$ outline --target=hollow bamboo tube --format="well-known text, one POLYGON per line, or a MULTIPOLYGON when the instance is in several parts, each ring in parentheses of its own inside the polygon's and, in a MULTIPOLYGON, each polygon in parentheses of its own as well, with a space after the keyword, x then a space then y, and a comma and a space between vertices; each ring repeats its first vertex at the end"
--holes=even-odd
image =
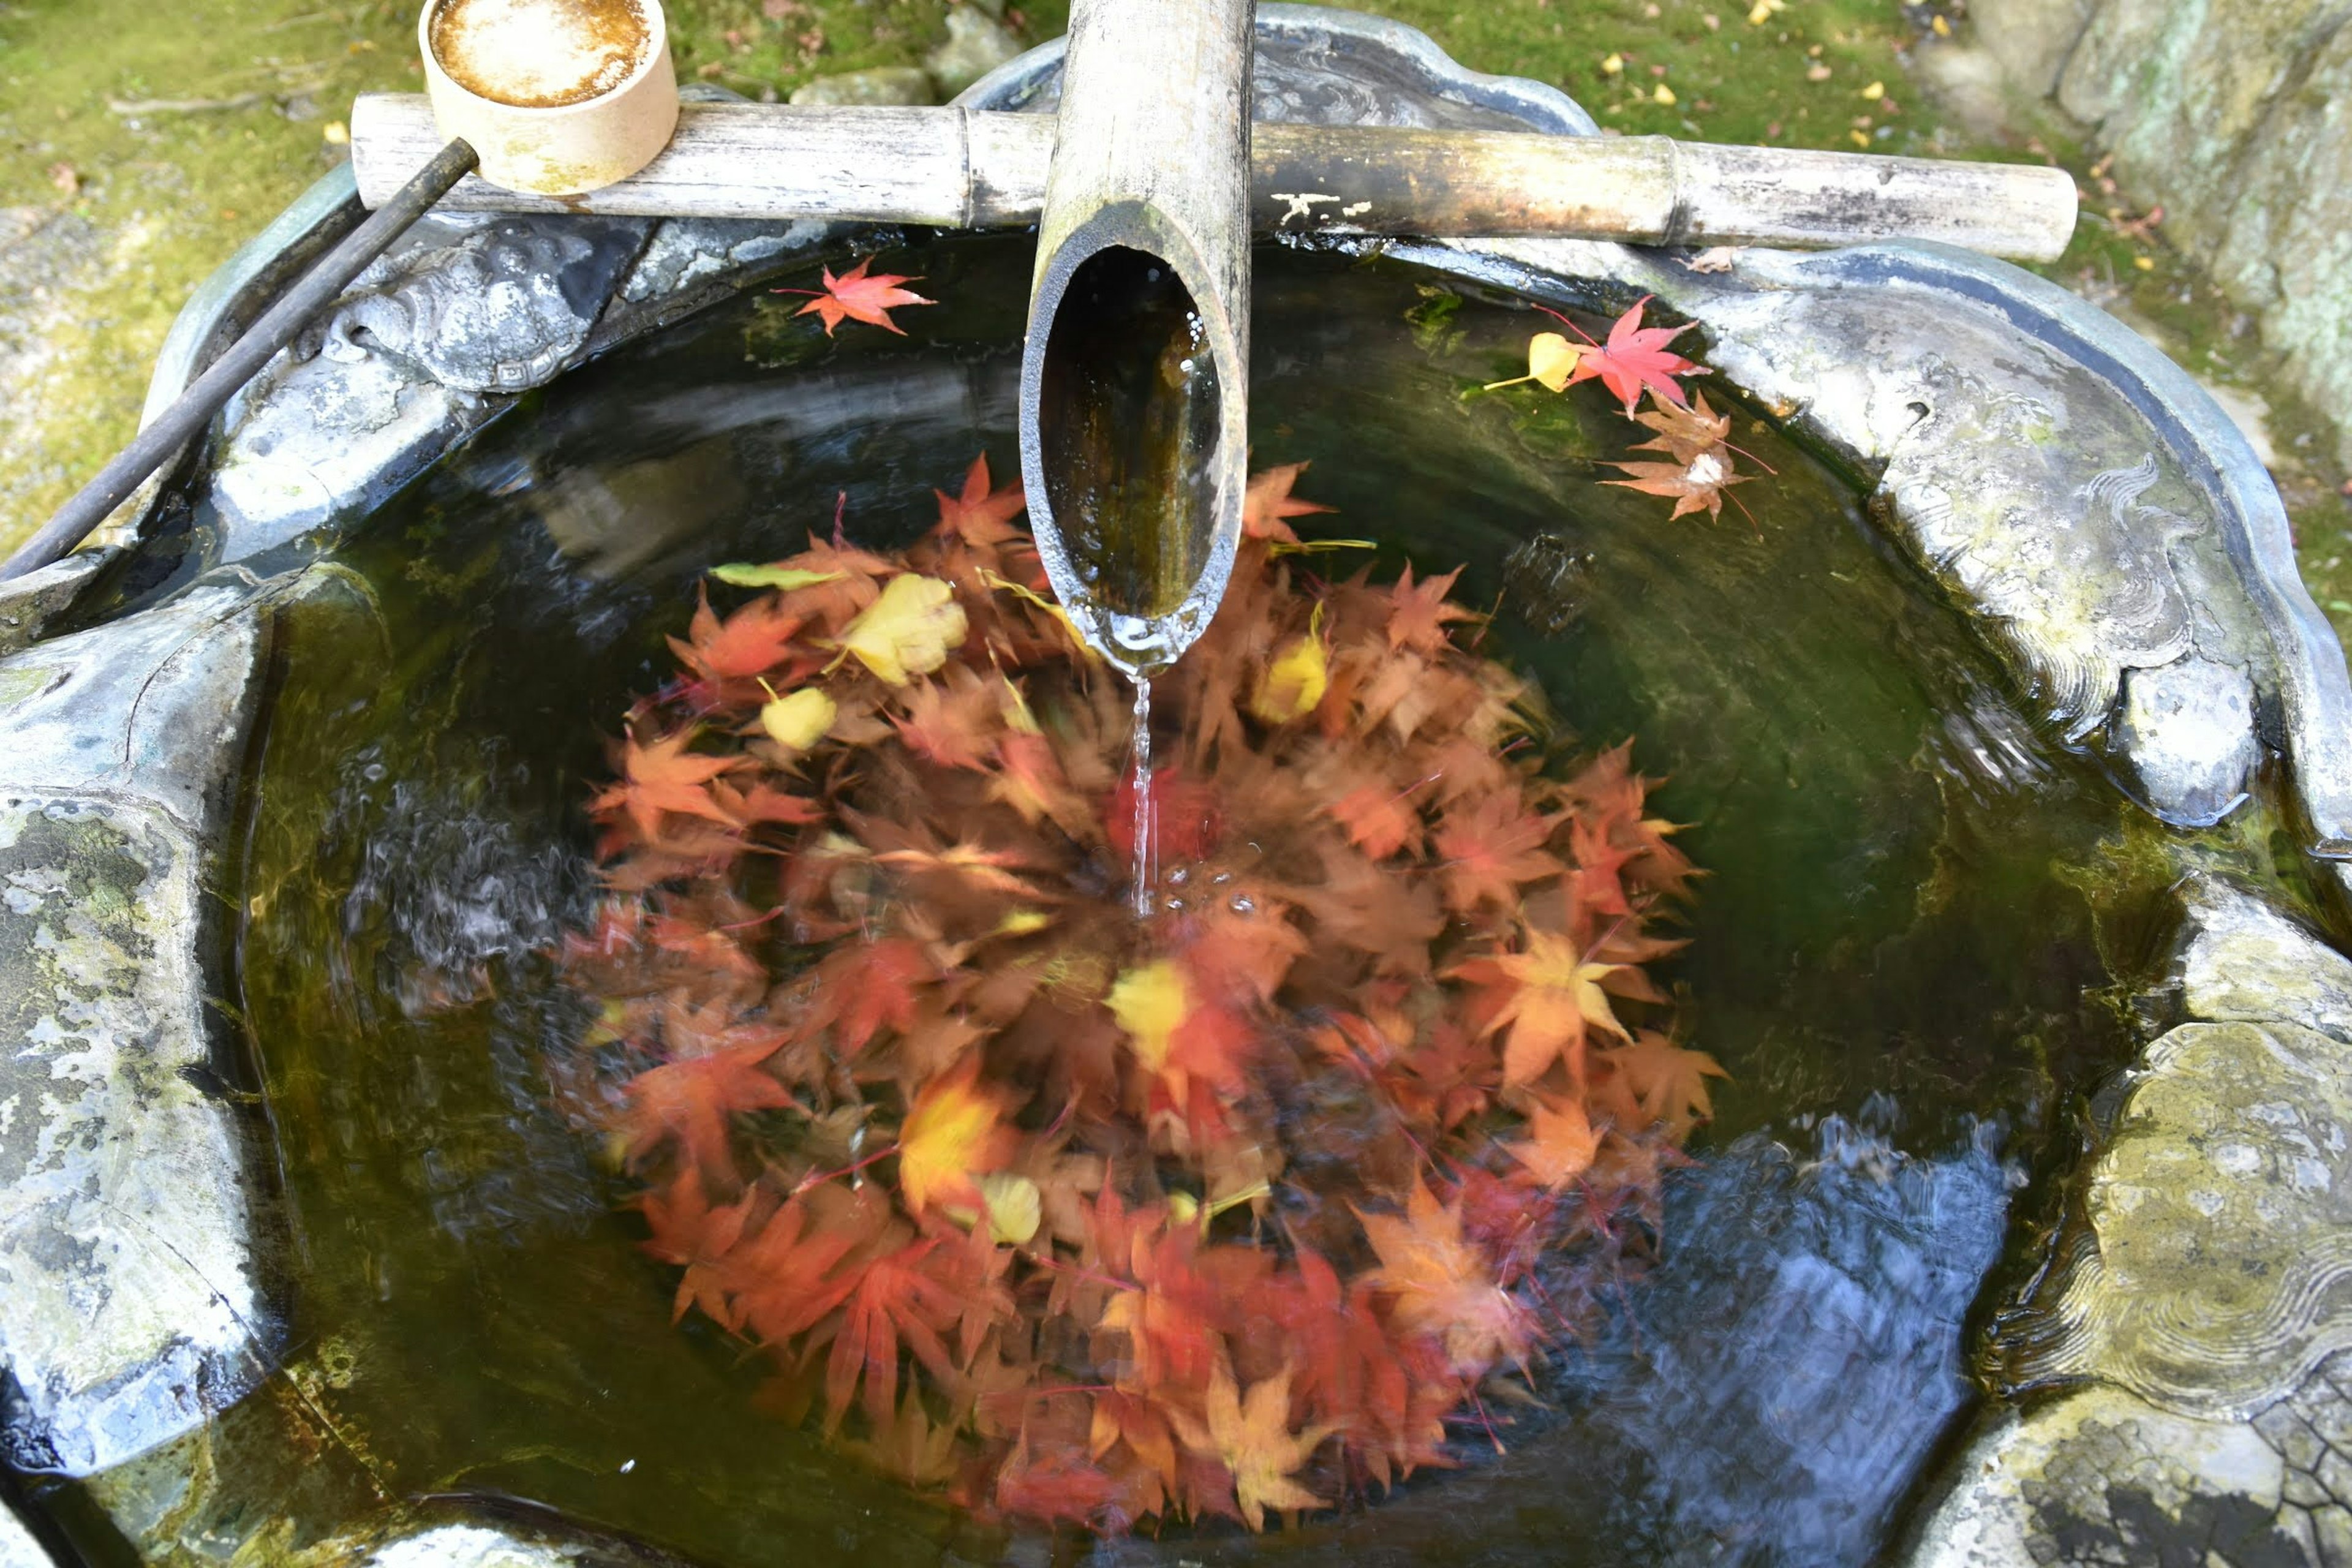
POLYGON ((1054 144, 1044 191, 1021 382, 1021 452, 1033 533, 1055 593, 1087 639, 1120 667, 1143 676, 1173 661, 1206 626, 1221 600, 1240 537, 1246 482, 1249 306, 1249 74, 1254 17, 1249 0, 1074 0, 1054 144))
MULTIPOLYGON (((2070 175, 2041 165, 1960 163, 1682 142, 1660 137, 1567 137, 1487 132, 1266 124, 1252 129, 1251 214, 1255 231, 1589 238, 1649 245, 1831 246, 1903 238, 1928 239, 2022 260, 2053 260, 2073 233, 2077 199, 2070 175)), ((940 108, 831 108, 687 103, 670 147, 637 176, 585 195, 560 200, 522 196, 469 178, 444 204, 460 209, 779 219, 818 217, 986 228, 1038 222, 1054 153, 1055 121, 1050 117, 940 108)), ((353 108, 353 154, 361 194, 372 206, 414 174, 441 145, 421 95, 364 95, 353 108)))

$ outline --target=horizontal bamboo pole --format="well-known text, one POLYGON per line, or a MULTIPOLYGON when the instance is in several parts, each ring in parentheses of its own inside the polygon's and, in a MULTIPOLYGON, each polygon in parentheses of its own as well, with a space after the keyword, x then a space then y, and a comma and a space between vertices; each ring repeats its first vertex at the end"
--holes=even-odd
MULTIPOLYGON (((1606 239, 1644 245, 1763 245, 1808 247, 1919 237, 2020 259, 2052 260, 2074 231, 2077 198, 2072 178, 2061 169, 1688 142, 1662 137, 1568 137, 1505 132, 1264 124, 1252 128, 1252 219, 1259 231, 1606 239)), ((469 177, 443 204, 456 209, 776 219, 816 217, 971 227, 1015 226, 1038 221, 1053 156, 1055 118, 945 108, 828 108, 688 102, 669 147, 636 176, 585 195, 559 199, 518 195, 469 177)), ((423 95, 366 94, 358 99, 352 120, 353 162, 362 196, 372 207, 412 175, 442 146, 423 95)))

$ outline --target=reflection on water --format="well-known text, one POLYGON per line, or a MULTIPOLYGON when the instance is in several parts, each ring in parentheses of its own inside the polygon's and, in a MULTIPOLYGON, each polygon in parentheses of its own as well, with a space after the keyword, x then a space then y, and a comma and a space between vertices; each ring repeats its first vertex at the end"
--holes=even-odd
POLYGON ((2106 963, 2147 883, 2112 793, 2017 716, 1993 665, 1876 542, 1836 481, 1742 414, 1734 437, 1780 472, 1743 490, 1759 523, 1664 521, 1662 503, 1588 482, 1634 430, 1580 397, 1459 395, 1511 372, 1528 319, 1470 302, 1433 316, 1421 277, 1278 252, 1259 259, 1256 462, 1307 458, 1334 534, 1386 539, 1375 575, 1467 563, 1458 596, 1505 607, 1483 650, 1535 674, 1594 748, 1633 735, 1686 851, 1705 868, 1685 956, 1661 966, 1693 1037, 1733 1073, 1670 1196, 1664 1257, 1588 1346, 1538 1370, 1536 1405, 1498 1413, 1507 1454, 1465 1443, 1463 1470, 1420 1475, 1383 1502, 1255 1540, 1213 1531, 1096 1547, 994 1532, 926 1504, 758 1411, 738 1346, 670 1320, 671 1279, 648 1258, 579 1109, 607 1091, 575 1049, 589 1023, 541 951, 549 931, 585 921, 590 830, 579 806, 609 768, 602 748, 631 695, 659 684, 703 566, 785 555, 842 512, 856 542, 904 543, 974 450, 1011 457, 1024 247, 960 240, 922 258, 942 300, 899 340, 875 333, 780 348, 754 303, 716 311, 567 379, 404 494, 338 557, 367 586, 288 616, 251 809, 239 1000, 276 1127, 299 1285, 289 1376, 187 1447, 85 1489, 153 1557, 178 1542, 236 1542, 286 1512, 297 1544, 406 1495, 507 1494, 563 1509, 715 1563, 1293 1560, 1345 1563, 1853 1562, 1882 1539, 1926 1449, 1966 1405, 1958 1323, 2011 1236, 2012 1172, 2041 1168, 2065 1103, 2126 1048, 2106 963), (157 1479, 173 1465, 205 1471, 194 1489, 157 1479))

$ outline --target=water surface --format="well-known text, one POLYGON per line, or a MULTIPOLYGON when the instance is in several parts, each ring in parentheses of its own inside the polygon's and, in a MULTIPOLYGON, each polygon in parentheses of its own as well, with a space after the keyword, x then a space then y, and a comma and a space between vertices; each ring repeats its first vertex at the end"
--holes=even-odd
POLYGON ((783 300, 749 296, 564 378, 453 454, 340 549, 280 626, 240 869, 239 1009, 276 1138, 297 1281, 289 1373, 181 1452, 59 1501, 170 1558, 273 1526, 295 1544, 401 1497, 507 1496, 556 1508, 716 1564, 1277 1559, 1347 1563, 1854 1562, 1886 1535, 1916 1470, 1969 1402, 1962 1323, 2044 1194, 2072 1100, 2128 1052, 2119 987, 2153 933, 2143 909, 2165 876, 2112 789, 2026 721, 1995 664, 1871 531, 1845 483, 1740 411, 1733 440, 1772 468, 1714 523, 1592 480, 1638 437, 1594 388, 1465 395, 1517 368, 1533 318, 1400 268, 1268 251, 1258 261, 1253 461, 1315 461, 1298 493, 1336 506, 1320 532, 1380 541, 1374 575, 1466 567, 1455 596, 1497 611, 1485 650, 1538 678, 1564 728, 1562 755, 1627 738, 1702 868, 1686 952, 1658 970, 1680 992, 1685 1033, 1732 1073, 1669 1196, 1662 1264, 1612 1304, 1610 1329, 1539 1369, 1539 1401, 1510 1415, 1503 1458, 1465 1442, 1463 1470, 1419 1476, 1387 1500, 1256 1540, 1217 1528, 1109 1544, 1001 1531, 924 1501, 760 1411, 758 1363, 698 1318, 672 1327, 671 1289, 584 1121, 610 1087, 580 1043, 593 1021, 547 956, 593 893, 587 800, 628 701, 662 683, 707 565, 787 555, 840 514, 853 541, 888 548, 919 534, 975 452, 1012 472, 1025 245, 962 239, 929 244, 911 266, 945 306, 906 314, 907 339, 850 329, 828 342, 783 300), (201 1450, 208 1481, 168 1497, 154 1478, 201 1450))

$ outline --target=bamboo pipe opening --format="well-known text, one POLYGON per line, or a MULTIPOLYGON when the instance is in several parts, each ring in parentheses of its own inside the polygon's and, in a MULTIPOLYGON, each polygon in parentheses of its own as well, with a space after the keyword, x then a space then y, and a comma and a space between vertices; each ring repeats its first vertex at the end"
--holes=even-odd
POLYGON ((1108 211, 1068 246, 1037 298, 1041 333, 1032 410, 1051 528, 1046 542, 1077 592, 1064 596, 1098 619, 1087 631, 1114 657, 1145 668, 1172 660, 1213 606, 1192 604, 1202 589, 1222 583, 1233 550, 1219 551, 1228 378, 1239 368, 1223 363, 1212 318, 1176 263, 1138 243, 1087 243, 1108 234, 1137 241, 1139 213, 1130 207, 1108 211))
POLYGON ((1172 664, 1213 619, 1236 554, 1246 489, 1249 300, 1248 87, 1252 11, 1247 0, 1074 0, 1052 162, 1044 194, 1021 383, 1022 455, 1034 535, 1052 584, 1082 637, 1113 663, 1139 679, 1172 664))

